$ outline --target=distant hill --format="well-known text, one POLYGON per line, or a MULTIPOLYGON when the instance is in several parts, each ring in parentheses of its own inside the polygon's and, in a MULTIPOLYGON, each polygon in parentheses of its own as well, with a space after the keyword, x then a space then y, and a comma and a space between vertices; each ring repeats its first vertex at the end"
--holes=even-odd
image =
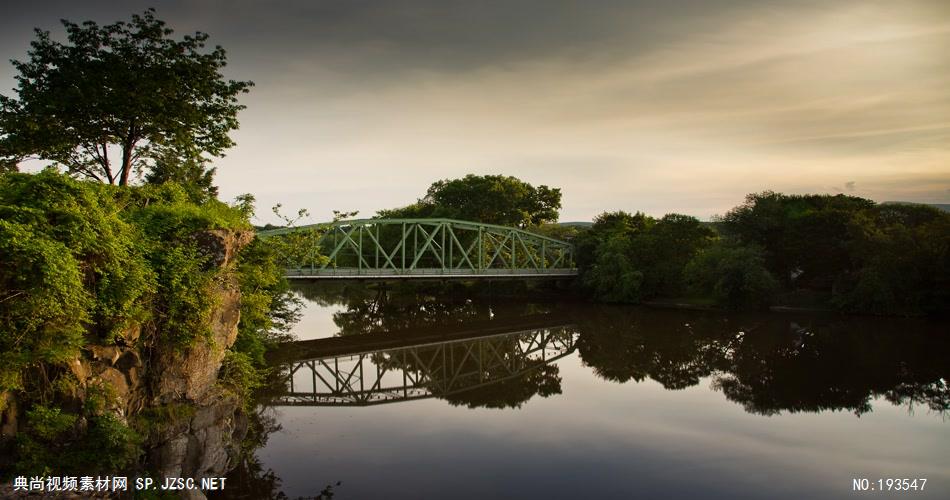
POLYGON ((934 207, 943 211, 950 212, 950 204, 934 203, 922 203, 899 201, 886 201, 881 204, 897 204, 920 205, 925 205, 934 207))

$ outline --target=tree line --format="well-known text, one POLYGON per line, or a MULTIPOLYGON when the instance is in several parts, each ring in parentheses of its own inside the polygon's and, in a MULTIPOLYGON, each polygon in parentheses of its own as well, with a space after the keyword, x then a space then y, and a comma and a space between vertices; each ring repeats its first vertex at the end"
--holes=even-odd
POLYGON ((580 290, 595 301, 633 303, 662 299, 677 299, 733 309, 754 309, 777 305, 878 314, 918 315, 947 313, 950 303, 950 213, 931 206, 905 203, 879 204, 864 198, 842 195, 789 195, 769 191, 747 195, 743 203, 706 223, 690 215, 672 213, 658 218, 641 213, 605 212, 595 218, 591 226, 557 224, 561 203, 561 189, 544 186, 537 187, 509 175, 468 175, 463 178, 434 182, 420 200, 406 207, 379 211, 376 217, 446 217, 520 227, 549 236, 572 241, 576 247, 580 290))
POLYGON ((950 302, 950 213, 926 205, 893 203, 879 204, 858 197, 842 195, 789 195, 767 191, 748 195, 743 203, 705 225, 693 217, 671 214, 657 219, 638 213, 613 212, 600 215, 590 229, 577 237, 583 287, 597 299, 614 302, 636 302, 661 297, 704 297, 730 309, 754 308, 777 304, 829 307, 851 312, 911 315, 946 313, 950 302))

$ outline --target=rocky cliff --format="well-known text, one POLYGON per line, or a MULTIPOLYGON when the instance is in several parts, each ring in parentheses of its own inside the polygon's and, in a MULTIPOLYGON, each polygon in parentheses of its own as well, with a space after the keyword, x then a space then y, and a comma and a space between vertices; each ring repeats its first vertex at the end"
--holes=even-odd
MULTIPOLYGON (((154 339, 162 338, 149 324, 132 326, 125 331, 110 345, 86 345, 80 355, 68 362, 69 370, 78 382, 72 390, 73 405, 81 408, 93 394, 105 394, 109 412, 128 424, 135 420, 148 422, 145 446, 147 472, 158 476, 199 478, 224 476, 235 458, 247 430, 247 418, 237 397, 216 383, 226 350, 234 344, 238 333, 241 293, 231 270, 239 249, 254 237, 250 231, 210 230, 195 235, 200 251, 208 256, 207 265, 219 269, 212 291, 214 303, 210 316, 210 336, 198 336, 188 347, 161 344, 154 339)), ((14 436, 22 421, 15 398, 4 392, 0 397, 0 432, 7 438, 14 436)), ((203 498, 199 492, 192 497, 203 498)))

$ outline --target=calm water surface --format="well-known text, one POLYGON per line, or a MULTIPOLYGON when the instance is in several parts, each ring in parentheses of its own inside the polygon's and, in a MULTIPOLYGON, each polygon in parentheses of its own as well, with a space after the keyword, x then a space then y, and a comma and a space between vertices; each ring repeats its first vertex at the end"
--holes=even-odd
POLYGON ((307 300, 305 314, 294 333, 301 342, 280 351, 273 362, 285 377, 264 409, 265 420, 275 429, 256 453, 257 471, 239 480, 261 490, 279 489, 291 497, 315 495, 330 484, 335 498, 893 498, 950 498, 950 338, 945 322, 796 315, 736 315, 469 297, 443 298, 417 293, 312 287, 301 290, 307 300), (927 478, 924 492, 852 492, 854 478, 927 478))

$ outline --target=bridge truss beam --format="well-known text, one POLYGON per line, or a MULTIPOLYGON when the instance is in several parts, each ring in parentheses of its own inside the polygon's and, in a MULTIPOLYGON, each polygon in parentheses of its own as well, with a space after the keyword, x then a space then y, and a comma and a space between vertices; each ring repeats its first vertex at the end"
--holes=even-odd
POLYGON ((448 219, 364 219, 260 232, 259 236, 265 238, 296 235, 293 252, 294 258, 287 261, 289 277, 407 277, 448 276, 452 277, 517 275, 524 276, 576 276, 573 244, 516 228, 448 219))
POLYGON ((277 406, 365 406, 451 395, 522 376, 570 354, 576 349, 576 335, 569 326, 509 333, 485 337, 299 361, 287 365, 289 371, 287 392, 273 403, 277 406))

